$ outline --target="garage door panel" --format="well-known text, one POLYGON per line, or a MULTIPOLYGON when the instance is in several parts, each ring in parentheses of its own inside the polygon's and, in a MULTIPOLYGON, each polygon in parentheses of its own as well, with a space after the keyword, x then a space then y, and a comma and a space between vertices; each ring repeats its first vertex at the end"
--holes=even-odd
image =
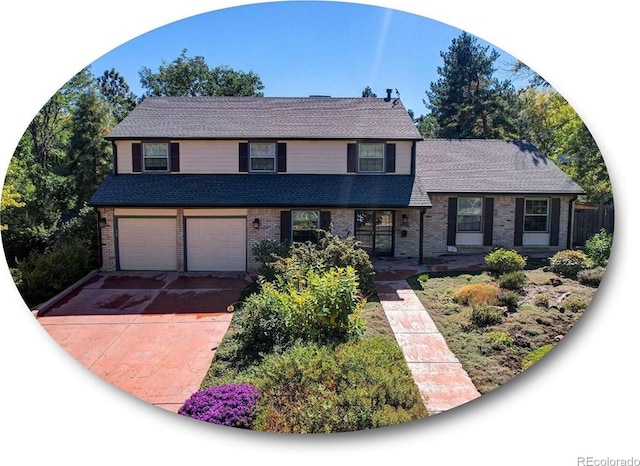
POLYGON ((187 218, 186 226, 187 268, 191 271, 246 271, 246 218, 187 218))
POLYGON ((140 271, 147 270, 172 271, 177 270, 177 247, 176 218, 118 218, 118 253, 120 270, 140 271))

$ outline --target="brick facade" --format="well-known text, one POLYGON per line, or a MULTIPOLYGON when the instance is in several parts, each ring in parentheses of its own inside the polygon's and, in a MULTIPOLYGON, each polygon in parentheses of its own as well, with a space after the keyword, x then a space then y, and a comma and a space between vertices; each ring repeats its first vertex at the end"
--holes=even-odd
MULTIPOLYGON (((556 197, 561 198, 561 204, 559 224, 559 246, 532 245, 514 246, 515 212, 516 198, 528 196, 502 195, 490 195, 494 200, 493 223, 493 244, 489 246, 464 246, 456 245, 455 251, 450 251, 447 245, 448 209, 448 198, 456 194, 430 194, 433 207, 427 210, 424 221, 424 257, 433 257, 454 252, 462 254, 467 253, 477 253, 488 252, 497 247, 513 248, 523 252, 530 251, 549 251, 550 253, 567 248, 570 201, 571 195, 550 196, 547 198, 556 197)), ((530 197, 543 198, 540 196, 532 196, 530 197)))
MULTIPOLYGON (((489 246, 456 245, 454 251, 447 247, 448 198, 456 195, 442 194, 431 194, 432 207, 426 210, 424 216, 423 257, 433 257, 444 254, 457 253, 461 254, 470 253, 487 252, 496 247, 514 248, 515 203, 517 195, 494 195, 493 228, 493 244, 489 246)), ((280 212, 285 209, 273 208, 246 208, 247 230, 247 271, 256 272, 260 265, 253 256, 252 249, 257 242, 267 239, 280 239, 280 212), (259 219, 259 228, 254 228, 253 223, 255 219, 259 219)), ((420 211, 416 209, 395 209, 394 228, 394 256, 398 258, 418 260, 420 249, 420 211)), ((100 216, 107 223, 101 227, 102 271, 116 271, 116 248, 114 214, 114 208, 99 208, 100 216)), ((561 198, 559 246, 555 247, 541 245, 516 247, 521 251, 546 251, 553 252, 567 248, 569 209, 571 196, 557 196, 561 198)), ((332 233, 340 237, 355 235, 355 209, 342 209, 330 209, 332 233)), ((177 209, 176 222, 177 244, 177 271, 184 271, 184 209, 177 209)))

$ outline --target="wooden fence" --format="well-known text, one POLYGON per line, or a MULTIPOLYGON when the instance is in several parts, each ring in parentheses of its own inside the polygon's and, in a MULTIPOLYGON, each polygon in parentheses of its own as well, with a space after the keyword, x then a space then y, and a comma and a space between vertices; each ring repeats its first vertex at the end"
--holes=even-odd
POLYGON ((574 248, 579 248, 583 247, 587 239, 604 228, 608 232, 612 234, 614 227, 614 210, 613 206, 605 205, 599 205, 575 202, 574 207, 573 234, 573 239, 572 244, 574 248))

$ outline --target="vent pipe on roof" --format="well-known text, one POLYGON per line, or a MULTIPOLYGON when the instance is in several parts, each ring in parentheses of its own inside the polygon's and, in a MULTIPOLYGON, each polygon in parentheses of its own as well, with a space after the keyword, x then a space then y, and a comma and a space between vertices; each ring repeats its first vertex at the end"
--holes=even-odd
POLYGON ((391 98, 392 89, 386 89, 387 96, 386 97, 384 100, 387 102, 388 102, 392 99, 391 98))

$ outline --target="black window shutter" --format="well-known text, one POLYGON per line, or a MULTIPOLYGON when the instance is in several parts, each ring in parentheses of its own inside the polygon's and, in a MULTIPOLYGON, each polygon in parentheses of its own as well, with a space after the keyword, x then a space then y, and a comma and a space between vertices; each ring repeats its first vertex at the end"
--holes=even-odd
POLYGON ((291 211, 281 211, 280 216, 280 238, 281 242, 291 241, 291 232, 292 228, 291 219, 291 211))
POLYGON ((357 172, 357 145, 353 143, 349 143, 347 146, 347 173, 353 173, 357 172))
POLYGON ((287 172, 287 147, 286 143, 277 143, 277 172, 287 172))
POLYGON ((522 246, 523 242, 524 203, 524 198, 516 198, 515 212, 514 235, 514 246, 522 246))
POLYGON ((561 202, 560 198, 551 198, 550 227, 550 246, 559 246, 560 219, 560 210, 561 202))
POLYGON ((331 231, 331 212, 329 211, 321 211, 320 214, 320 223, 319 228, 322 230, 327 231, 331 231))
POLYGON ((249 143, 239 143, 239 172, 248 172, 249 152, 249 143))
POLYGON ((455 246, 456 242, 457 210, 457 197, 450 197, 448 200, 448 213, 447 236, 447 246, 455 246))
POLYGON ((170 143, 170 166, 171 172, 180 172, 180 156, 179 143, 170 143))
POLYGON ((141 172, 142 160, 142 143, 132 143, 132 168, 133 172, 141 172))
POLYGON ((484 227, 483 246, 491 246, 493 243, 493 224, 494 202, 494 198, 484 198, 484 227))
POLYGON ((385 171, 388 173, 395 173, 396 169, 396 144, 386 144, 385 159, 385 171))

